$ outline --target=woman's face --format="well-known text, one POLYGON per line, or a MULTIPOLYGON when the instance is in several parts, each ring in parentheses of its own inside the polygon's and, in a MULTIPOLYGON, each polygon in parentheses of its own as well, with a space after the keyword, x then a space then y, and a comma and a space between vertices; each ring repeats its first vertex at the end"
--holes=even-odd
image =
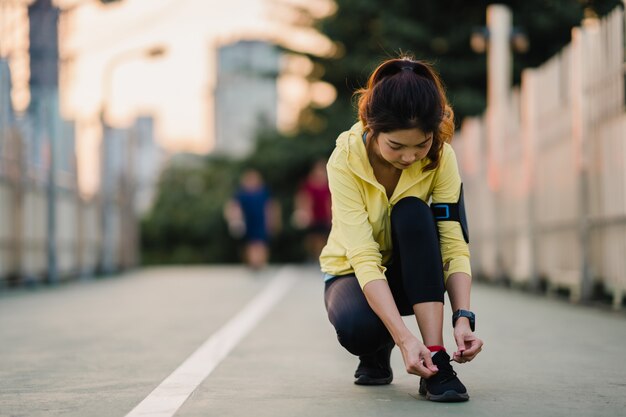
POLYGON ((381 157, 394 167, 403 170, 409 168, 412 164, 425 158, 430 150, 433 140, 433 133, 426 134, 418 128, 411 128, 413 129, 397 130, 383 133, 379 133, 377 141, 381 157))

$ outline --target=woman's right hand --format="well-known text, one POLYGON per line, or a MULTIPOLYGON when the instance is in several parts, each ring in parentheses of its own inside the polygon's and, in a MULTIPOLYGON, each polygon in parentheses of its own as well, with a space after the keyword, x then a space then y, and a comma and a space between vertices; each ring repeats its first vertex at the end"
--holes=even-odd
POLYGON ((404 323, 395 303, 387 281, 383 279, 371 280, 362 288, 369 305, 383 322, 396 343, 401 350, 406 369, 408 373, 428 378, 438 372, 438 368, 432 363, 431 354, 427 347, 411 333, 404 323))
POLYGON ((431 353, 425 345, 418 340, 415 336, 411 336, 398 344, 401 351, 407 372, 411 374, 417 375, 426 379, 438 372, 437 366, 433 364, 431 357, 431 353))

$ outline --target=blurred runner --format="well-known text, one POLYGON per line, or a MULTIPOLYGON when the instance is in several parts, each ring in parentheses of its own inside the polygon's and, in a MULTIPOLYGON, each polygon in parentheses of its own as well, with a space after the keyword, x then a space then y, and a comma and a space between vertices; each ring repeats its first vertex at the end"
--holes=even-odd
POLYGON ((314 164, 308 176, 301 186, 295 198, 295 209, 293 217, 293 222, 296 227, 306 231, 305 243, 305 247, 309 256, 309 260, 317 260, 323 248, 326 244, 331 225, 331 198, 326 170, 326 160, 318 160, 314 164))
POLYGON ((254 169, 248 169, 241 175, 240 186, 233 198, 226 205, 224 213, 231 235, 236 238, 243 238, 244 245, 243 261, 253 269, 260 269, 267 265, 269 258, 269 235, 278 229, 279 210, 277 204, 273 201, 260 173, 254 169))

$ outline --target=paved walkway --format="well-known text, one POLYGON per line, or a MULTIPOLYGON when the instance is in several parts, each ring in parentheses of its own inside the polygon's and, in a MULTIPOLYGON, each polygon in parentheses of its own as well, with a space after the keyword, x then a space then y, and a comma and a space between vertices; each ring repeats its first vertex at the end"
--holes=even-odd
MULTIPOLYGON (((220 351, 225 354, 174 415, 179 416, 318 416, 549 416, 626 416, 626 316, 622 313, 612 313, 503 289, 476 285, 473 291, 473 308, 478 315, 477 332, 485 341, 485 349, 473 363, 455 367, 470 392, 471 401, 459 404, 435 404, 418 397, 418 378, 405 373, 397 348, 392 357, 396 378, 391 386, 362 388, 351 383, 356 360, 338 346, 323 307, 321 279, 315 269, 300 267, 286 271, 277 267, 258 274, 236 267, 149 269, 119 277, 64 285, 54 288, 6 292, 0 296, 0 416, 126 416, 201 346, 210 354, 220 351), (275 276, 282 274, 295 277, 284 288, 286 296, 265 302, 267 314, 257 321, 247 321, 248 329, 231 345, 204 343, 217 335, 233 336, 222 327, 244 317, 240 313, 276 282, 275 276)), ((446 347, 454 349, 450 331, 446 331, 446 347)), ((208 369, 204 360, 193 364, 194 369, 208 369)))

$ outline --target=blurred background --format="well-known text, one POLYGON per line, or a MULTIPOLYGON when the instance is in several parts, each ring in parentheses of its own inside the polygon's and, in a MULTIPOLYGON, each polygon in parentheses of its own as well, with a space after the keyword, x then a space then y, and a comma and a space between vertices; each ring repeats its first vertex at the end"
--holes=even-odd
POLYGON ((0 288, 62 281, 111 274, 145 265, 228 263, 241 262, 244 242, 235 212, 226 209, 237 194, 242 173, 253 168, 260 176, 274 211, 267 253, 271 263, 313 262, 316 249, 309 239, 311 220, 303 211, 312 203, 299 197, 314 165, 330 155, 337 135, 357 120, 353 95, 380 61, 404 53, 432 62, 441 75, 458 122, 454 144, 465 184, 474 276, 537 290, 564 291, 573 300, 603 299, 622 307, 626 281, 626 141, 624 12, 622 0, 439 1, 311 0, 0 0, 0 288))

